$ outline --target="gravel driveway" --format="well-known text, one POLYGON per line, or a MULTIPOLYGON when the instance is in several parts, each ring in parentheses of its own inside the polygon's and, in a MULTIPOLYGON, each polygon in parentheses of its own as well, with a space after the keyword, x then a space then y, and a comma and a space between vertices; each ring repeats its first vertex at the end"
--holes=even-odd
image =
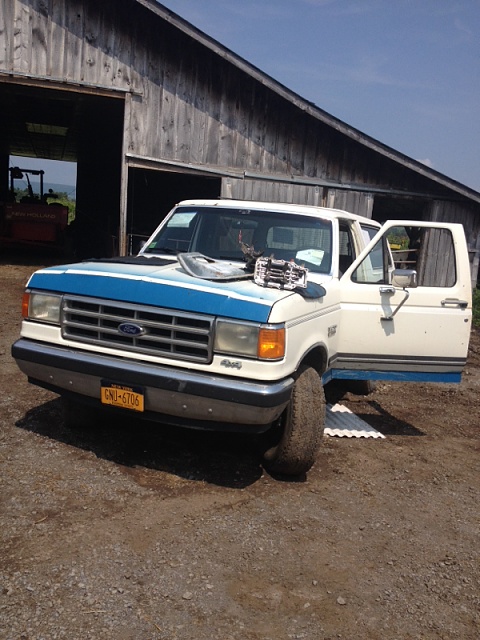
POLYGON ((385 435, 385 439, 325 438, 319 461, 304 481, 284 481, 266 474, 254 442, 246 437, 191 432, 138 422, 129 416, 121 423, 109 419, 73 432, 64 426, 57 396, 28 384, 10 357, 10 345, 19 335, 21 291, 35 265, 0 263, 0 286, 3 308, 0 324, 0 458, 1 464, 0 639, 5 640, 100 639, 128 640, 326 640, 445 639, 478 640, 480 634, 479 517, 480 333, 473 333, 469 363, 462 385, 379 384, 373 396, 347 395, 342 402, 385 435))

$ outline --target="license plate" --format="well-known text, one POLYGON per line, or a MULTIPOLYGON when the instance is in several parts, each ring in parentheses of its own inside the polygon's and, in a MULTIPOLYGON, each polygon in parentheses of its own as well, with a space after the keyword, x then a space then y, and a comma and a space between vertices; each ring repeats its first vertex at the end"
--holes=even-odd
POLYGON ((118 407, 140 412, 144 412, 144 394, 142 389, 137 387, 130 387, 120 384, 103 381, 101 385, 101 400, 102 404, 118 407))

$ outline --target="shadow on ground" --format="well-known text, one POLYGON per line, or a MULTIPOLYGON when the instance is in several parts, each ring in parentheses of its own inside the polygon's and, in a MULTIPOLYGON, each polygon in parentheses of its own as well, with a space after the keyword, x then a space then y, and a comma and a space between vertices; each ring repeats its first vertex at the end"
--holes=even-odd
POLYGON ((399 419, 385 409, 381 404, 374 400, 369 400, 365 402, 374 412, 365 413, 355 411, 356 415, 385 436, 423 436, 426 434, 411 424, 405 421, 399 419))
POLYGON ((143 421, 134 417, 120 418, 99 411, 99 422, 81 428, 71 429, 64 424, 61 399, 55 399, 30 410, 15 426, 85 451, 93 452, 97 457, 130 469, 142 468, 164 472, 188 479, 234 488, 241 488, 251 485, 263 475, 258 439, 253 436, 194 430, 143 421))

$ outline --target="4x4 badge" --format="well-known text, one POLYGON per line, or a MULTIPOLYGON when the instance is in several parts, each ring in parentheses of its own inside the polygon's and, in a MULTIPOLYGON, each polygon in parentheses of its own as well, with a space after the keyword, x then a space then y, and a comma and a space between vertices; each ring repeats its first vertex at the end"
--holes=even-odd
POLYGON ((242 363, 238 361, 231 361, 227 359, 225 359, 220 362, 220 365, 225 367, 228 368, 234 368, 240 370, 242 367, 242 363))

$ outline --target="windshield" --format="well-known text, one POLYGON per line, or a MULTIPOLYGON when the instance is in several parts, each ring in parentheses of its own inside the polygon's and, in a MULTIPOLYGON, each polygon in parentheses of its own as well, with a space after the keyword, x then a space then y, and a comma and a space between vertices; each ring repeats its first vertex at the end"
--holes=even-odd
POLYGON ((296 215, 280 212, 218 207, 177 207, 167 224, 163 226, 143 250, 144 254, 174 254, 186 252, 198 252, 211 258, 244 262, 244 254, 242 244, 254 249, 256 255, 263 252, 263 256, 286 260, 292 260, 314 272, 329 273, 331 265, 332 235, 332 226, 330 221, 307 216, 296 215))

